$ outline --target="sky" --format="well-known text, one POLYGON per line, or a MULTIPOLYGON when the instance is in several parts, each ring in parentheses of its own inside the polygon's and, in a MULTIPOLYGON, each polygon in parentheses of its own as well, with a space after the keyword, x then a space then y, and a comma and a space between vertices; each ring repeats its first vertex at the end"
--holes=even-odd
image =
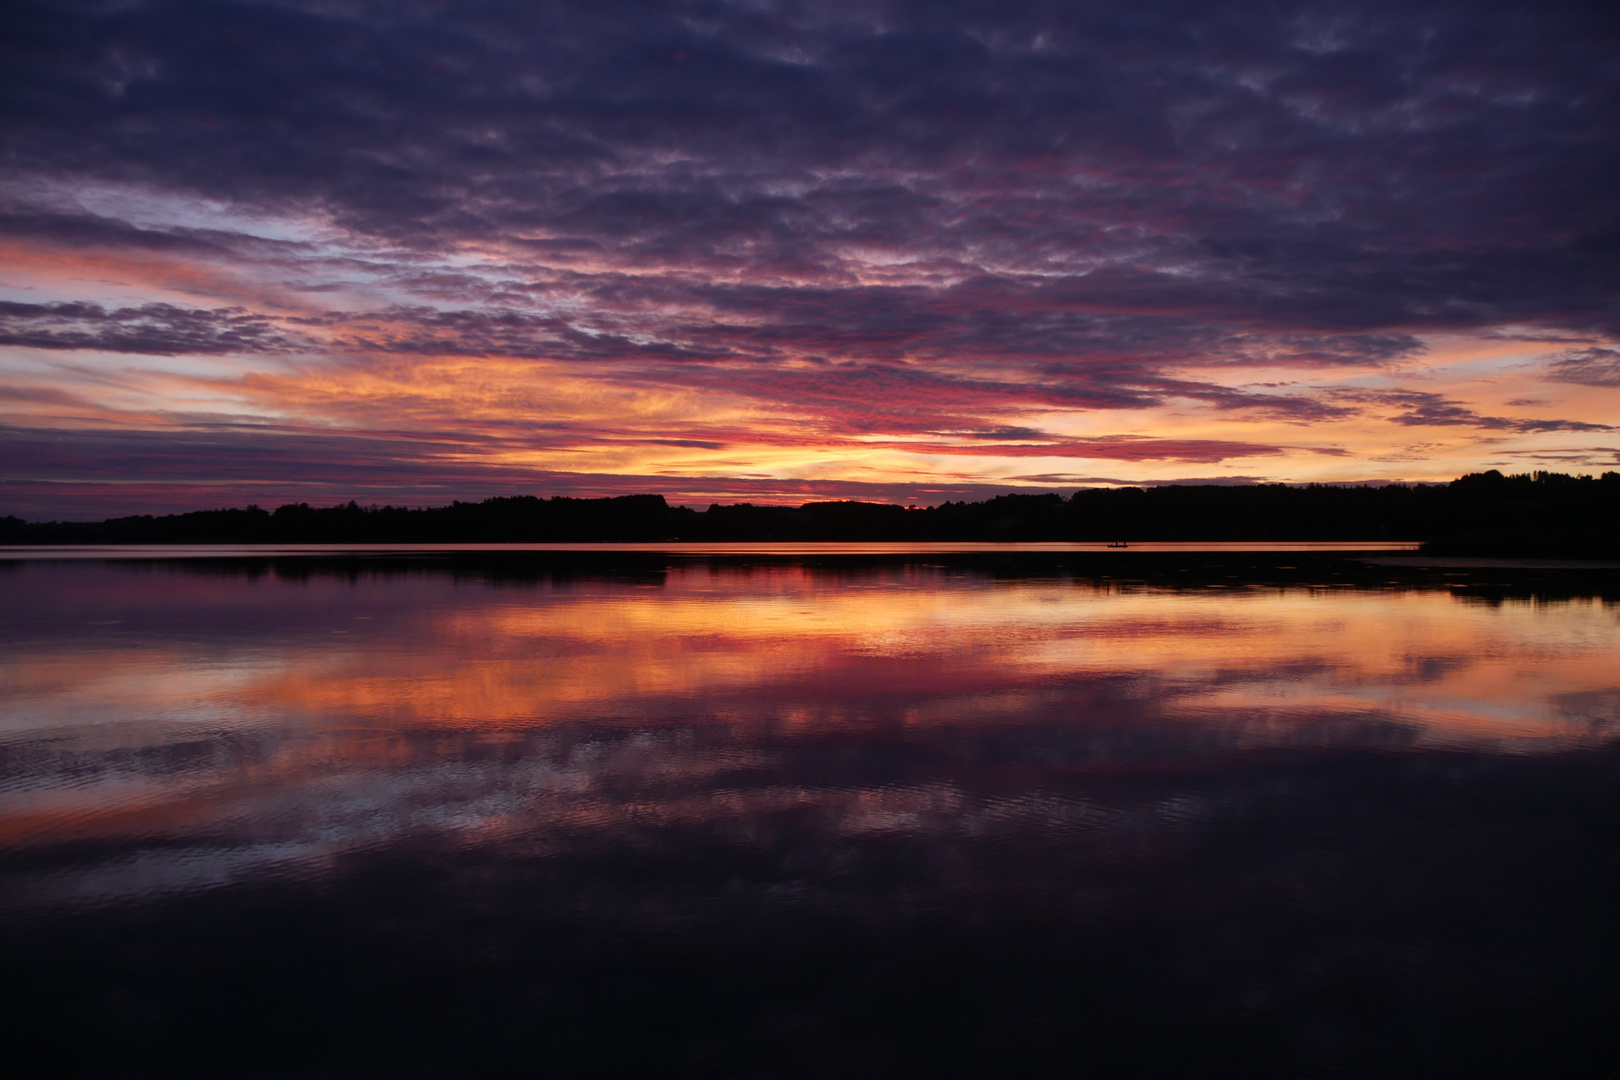
POLYGON ((1620 467, 1620 15, 1614 3, 964 2, 116 2, 8 2, 0 13, 0 511, 36 520, 302 501, 434 505, 495 495, 663 494, 673 502, 938 501, 1122 483, 1442 481, 1487 468, 1595 473, 1620 467))

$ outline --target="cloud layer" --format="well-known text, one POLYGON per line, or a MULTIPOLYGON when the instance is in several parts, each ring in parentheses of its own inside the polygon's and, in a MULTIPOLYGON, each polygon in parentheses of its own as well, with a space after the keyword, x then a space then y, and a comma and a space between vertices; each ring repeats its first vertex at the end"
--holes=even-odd
MULTIPOLYGON (((1587 468, 1613 463, 1614 450, 1590 441, 1619 421, 1620 209, 1610 191, 1620 164, 1620 17, 1604 5, 1294 4, 1220 9, 1189 3, 591 4, 18 3, 0 17, 0 414, 21 439, 139 437, 178 463, 150 484, 221 485, 257 476, 262 461, 321 458, 326 439, 373 447, 352 482, 395 474, 404 492, 428 470, 466 494, 563 476, 710 478, 830 485, 992 485, 1063 473, 1070 458, 1107 458, 1163 480, 1190 462, 1289 479, 1427 476, 1558 453, 1587 468)), ((86 452, 73 483, 141 485, 144 477, 86 452)), ((60 472, 11 465, 5 481, 51 488, 73 510, 60 472)))

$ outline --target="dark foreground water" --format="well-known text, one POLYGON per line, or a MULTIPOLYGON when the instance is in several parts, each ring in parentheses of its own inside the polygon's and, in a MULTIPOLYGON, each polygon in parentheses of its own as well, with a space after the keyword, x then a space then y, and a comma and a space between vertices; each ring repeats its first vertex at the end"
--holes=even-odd
POLYGON ((389 558, 0 561, 0 969, 8 1055, 46 1055, 58 1075, 448 1076, 471 1075, 1283 1077, 1610 1077, 1620 1061, 1620 584, 1611 571, 1413 570, 1322 554, 720 555, 416 552, 389 558))

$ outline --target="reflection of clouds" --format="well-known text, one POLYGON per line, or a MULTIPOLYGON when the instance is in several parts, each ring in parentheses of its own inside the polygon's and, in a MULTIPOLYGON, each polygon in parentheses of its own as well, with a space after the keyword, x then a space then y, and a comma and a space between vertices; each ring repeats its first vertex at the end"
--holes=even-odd
POLYGON ((389 582, 238 585, 245 603, 235 635, 147 642, 140 631, 23 640, 0 669, 9 696, 4 722, 14 731, 73 722, 136 719, 239 727, 296 715, 313 723, 468 725, 478 730, 709 711, 766 717, 802 715, 812 722, 896 705, 944 724, 952 707, 965 716, 1040 712, 1040 695, 1068 682, 1129 678, 1141 680, 1157 706, 1262 700, 1332 711, 1335 702, 1386 703, 1421 721, 1423 700, 1477 701, 1482 712, 1505 707, 1531 724, 1560 716, 1550 696, 1605 690, 1615 650, 1613 617, 1598 605, 1477 607, 1438 593, 1220 592, 1106 592, 1081 584, 979 584, 927 573, 873 587, 832 586, 796 568, 732 580, 696 568, 675 572, 664 589, 603 584, 501 591, 466 585, 446 588, 412 611, 388 609, 389 582), (307 593, 303 610, 276 604, 283 589, 307 593))
POLYGON ((73 863, 8 881, 8 896, 73 898, 199 886, 261 871, 314 872, 335 856, 412 841, 517 844, 534 854, 603 844, 631 851, 670 830, 698 830, 745 848, 931 838, 946 846, 1004 839, 1153 845, 1203 819, 1200 799, 1172 791, 1142 803, 1125 789, 1098 795, 1099 778, 1150 776, 1170 762, 1212 761, 1244 749, 1387 749, 1434 744, 1481 751, 1570 748, 1612 738, 1620 721, 1619 648, 1612 613, 1597 604, 1463 605, 1445 593, 1106 590, 1069 582, 992 583, 931 570, 840 581, 793 567, 735 576, 685 566, 654 587, 598 581, 507 590, 447 579, 218 579, 202 592, 171 591, 169 576, 115 577, 117 590, 96 589, 98 569, 30 569, 36 601, 62 617, 35 635, 13 630, 0 672, 6 690, 0 751, 0 843, 14 851, 105 841, 168 854, 117 855, 118 871, 73 863), (162 609, 164 633, 148 637, 140 620, 162 609), (61 615, 79 603, 95 620, 61 615))
MULTIPOLYGON (((691 715, 692 708, 765 717, 803 715, 813 722, 897 703, 947 724, 939 705, 967 716, 1038 710, 1038 695, 1066 682, 1125 677, 1146 680, 1157 706, 1249 699, 1332 708, 1335 700, 1394 704, 1419 717, 1424 698, 1505 704, 1528 722, 1556 718, 1550 696, 1605 690, 1615 649, 1612 616, 1595 603, 1546 608, 1465 606, 1440 593, 1106 592, 1082 584, 1028 583, 986 586, 933 573, 846 588, 794 568, 738 578, 683 568, 662 589, 602 584, 503 591, 465 585, 427 594, 419 608, 395 610, 385 582, 236 585, 248 607, 234 617, 236 631, 149 642, 138 625, 118 634, 60 633, 43 641, 23 639, 1 667, 9 729, 134 718, 238 727, 297 715, 319 725, 413 723, 527 728, 577 720, 691 715), (305 605, 290 609, 278 592, 304 593, 305 605)), ((171 622, 182 627, 192 613, 182 605, 171 622)), ((166 589, 163 578, 136 584, 166 589)))

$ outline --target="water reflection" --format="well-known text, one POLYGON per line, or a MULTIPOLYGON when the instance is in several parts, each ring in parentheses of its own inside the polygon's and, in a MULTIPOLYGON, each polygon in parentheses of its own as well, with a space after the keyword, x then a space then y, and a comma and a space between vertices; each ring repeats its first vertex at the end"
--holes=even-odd
MULTIPOLYGON (((1492 581, 1331 581, 1319 574, 1258 584, 1221 572, 1129 580, 1046 566, 1028 576, 945 562, 656 561, 584 572, 492 573, 463 566, 29 562, 4 577, 13 616, 0 630, 0 905, 27 918, 288 882, 326 889, 389 866, 410 868, 405 894, 453 878, 452 910, 491 905, 515 926, 580 917, 636 931, 836 918, 894 928, 943 917, 958 925, 1118 926, 1156 910, 1173 937, 1202 924, 1187 905, 1227 905, 1235 920, 1345 918, 1348 896, 1381 912, 1460 901, 1451 889, 1478 889, 1482 862, 1442 888, 1408 863, 1512 835, 1506 852, 1549 880, 1589 861, 1569 831, 1593 828, 1585 787, 1620 733, 1620 611, 1595 588, 1501 598, 1492 581), (1522 793, 1507 774, 1568 791, 1576 803, 1515 818, 1522 793)), ((1222 1007, 1255 1016, 1279 1009, 1287 987, 1261 976, 1222 1007)), ((1178 987, 1226 953, 1207 942, 1169 959, 1178 987)), ((1553 891, 1535 901, 1561 911, 1609 894, 1553 891)), ((1497 902, 1508 917, 1535 904, 1503 893, 1497 902)), ((1342 974, 1344 957, 1309 961, 1342 974)))
MULTIPOLYGON (((930 565, 823 574, 801 565, 677 566, 653 580, 538 581, 515 588, 434 573, 283 577, 199 575, 183 564, 71 566, 31 563, 11 583, 21 617, 10 623, 0 674, 4 697, 3 837, 10 846, 100 836, 248 833, 276 861, 427 828, 481 836, 673 816, 755 819, 765 804, 823 802, 837 829, 977 827, 978 802, 1056 785, 1108 764, 1283 746, 1548 750, 1603 742, 1620 724, 1620 644, 1615 609, 1595 599, 1490 606, 1460 602, 1450 592, 1293 588, 1126 589, 1080 580, 995 581, 930 565), (839 775, 808 783, 796 776, 829 738, 908 747, 906 777, 839 775)), ((233 841, 228 873, 252 862, 233 841)))

